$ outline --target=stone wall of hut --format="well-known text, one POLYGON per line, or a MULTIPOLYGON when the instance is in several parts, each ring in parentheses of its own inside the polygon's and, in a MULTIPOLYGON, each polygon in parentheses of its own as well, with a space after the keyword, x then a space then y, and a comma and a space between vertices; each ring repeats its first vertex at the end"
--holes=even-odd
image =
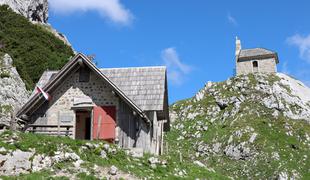
POLYGON ((268 59, 257 59, 240 61, 236 63, 236 75, 239 75, 253 73, 257 72, 264 73, 273 73, 277 72, 276 61, 274 58, 270 58, 268 59), (255 60, 258 64, 258 69, 256 72, 255 69, 253 66, 253 63, 255 60))

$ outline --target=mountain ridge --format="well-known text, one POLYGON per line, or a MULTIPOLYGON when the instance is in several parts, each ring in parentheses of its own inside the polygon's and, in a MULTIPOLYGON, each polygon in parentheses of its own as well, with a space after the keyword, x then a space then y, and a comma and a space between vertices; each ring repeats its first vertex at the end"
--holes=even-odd
POLYGON ((217 83, 209 83, 192 98, 178 102, 171 106, 171 112, 174 123, 172 127, 172 131, 167 135, 167 139, 170 144, 171 153, 182 154, 189 161, 198 161, 217 172, 233 178, 294 179, 300 179, 309 177, 309 172, 307 167, 310 167, 309 161, 310 135, 310 115, 309 117, 310 108, 309 97, 310 89, 301 82, 281 73, 271 74, 253 74, 236 76, 225 81, 217 83))

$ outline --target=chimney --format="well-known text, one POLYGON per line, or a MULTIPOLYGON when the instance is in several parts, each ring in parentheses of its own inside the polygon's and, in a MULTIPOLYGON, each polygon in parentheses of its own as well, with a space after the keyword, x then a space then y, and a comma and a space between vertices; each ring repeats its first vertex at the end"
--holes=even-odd
POLYGON ((238 55, 239 57, 239 54, 241 50, 242 46, 241 48, 241 41, 236 35, 236 48, 235 53, 236 59, 238 55))

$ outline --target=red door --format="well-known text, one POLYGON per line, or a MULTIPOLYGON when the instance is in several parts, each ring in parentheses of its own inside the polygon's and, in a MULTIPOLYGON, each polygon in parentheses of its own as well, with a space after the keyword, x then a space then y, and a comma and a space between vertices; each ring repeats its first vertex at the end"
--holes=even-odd
POLYGON ((93 119, 93 139, 97 139, 104 140, 111 142, 113 142, 115 138, 115 134, 116 120, 115 122, 116 116, 116 110, 115 106, 105 106, 99 107, 101 106, 97 106, 92 110, 94 110, 93 119))

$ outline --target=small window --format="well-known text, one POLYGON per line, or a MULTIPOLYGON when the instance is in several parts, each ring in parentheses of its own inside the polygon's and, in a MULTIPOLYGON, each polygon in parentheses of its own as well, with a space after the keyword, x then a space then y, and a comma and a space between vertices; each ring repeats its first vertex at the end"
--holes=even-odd
POLYGON ((257 61, 253 61, 253 66, 254 68, 258 68, 258 62, 257 61))
POLYGON ((85 68, 81 68, 79 72, 79 82, 89 82, 90 76, 90 71, 89 70, 85 68))
POLYGON ((258 72, 258 61, 254 61, 252 62, 253 64, 253 69, 254 73, 257 72, 258 72))

